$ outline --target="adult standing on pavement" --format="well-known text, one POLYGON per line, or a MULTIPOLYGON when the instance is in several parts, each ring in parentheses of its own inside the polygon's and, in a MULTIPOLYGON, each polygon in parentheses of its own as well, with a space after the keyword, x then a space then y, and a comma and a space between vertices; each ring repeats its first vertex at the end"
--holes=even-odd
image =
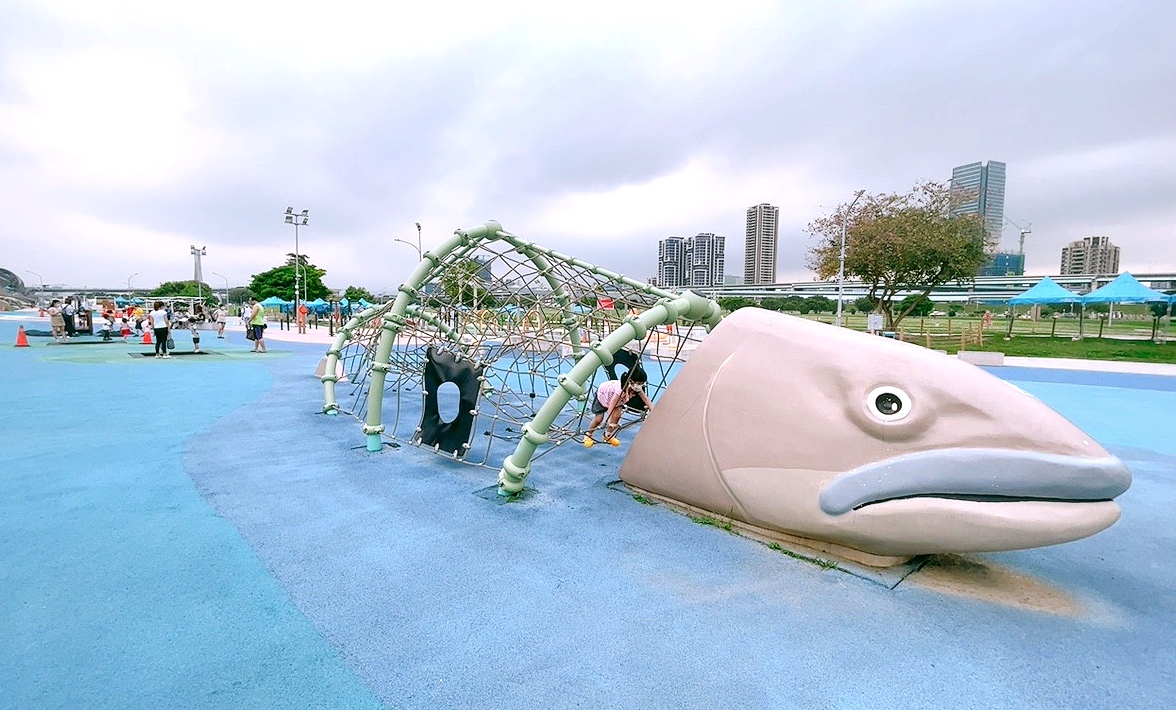
POLYGON ((65 322, 62 313, 61 305, 59 300, 53 299, 48 310, 53 338, 54 342, 63 342, 67 340, 65 329, 65 322))
POLYGON ((62 308, 62 314, 66 336, 71 338, 76 336, 76 331, 75 318, 76 308, 73 297, 71 296, 65 298, 64 304, 62 308))
POLYGON ((169 336, 170 324, 167 312, 164 307, 164 303, 157 300, 154 304, 154 310, 148 314, 148 322, 153 331, 155 342, 155 358, 170 358, 167 348, 167 340, 169 336))
POLYGON ((263 308, 256 297, 253 297, 251 310, 248 322, 248 327, 252 329, 254 345, 253 352, 258 352, 263 353, 267 352, 266 346, 264 340, 264 331, 266 327, 265 318, 265 312, 263 308))
POLYGON ((212 320, 217 326, 217 338, 223 338, 226 323, 227 313, 224 307, 219 305, 212 311, 212 320))

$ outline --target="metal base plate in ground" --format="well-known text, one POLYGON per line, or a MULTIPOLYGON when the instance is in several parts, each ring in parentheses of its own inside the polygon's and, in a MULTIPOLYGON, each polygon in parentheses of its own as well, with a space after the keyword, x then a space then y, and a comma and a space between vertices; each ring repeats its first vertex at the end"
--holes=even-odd
MULTIPOLYGON (((641 502, 647 504, 659 504, 695 520, 702 521, 728 532, 757 541, 793 558, 828 569, 833 569, 888 588, 893 589, 910 575, 922 568, 930 560, 930 555, 921 555, 906 559, 897 559, 894 564, 884 567, 874 567, 830 553, 829 549, 816 549, 800 544, 798 538, 758 528, 745 523, 712 513, 630 486, 619 480, 612 480, 606 487, 632 497, 641 497, 641 502)), ((813 545, 826 545, 816 540, 813 545)))
POLYGON ((500 505, 528 499, 537 493, 536 489, 525 487, 520 493, 510 496, 503 496, 499 495, 499 487, 496 485, 474 491, 474 495, 500 505))

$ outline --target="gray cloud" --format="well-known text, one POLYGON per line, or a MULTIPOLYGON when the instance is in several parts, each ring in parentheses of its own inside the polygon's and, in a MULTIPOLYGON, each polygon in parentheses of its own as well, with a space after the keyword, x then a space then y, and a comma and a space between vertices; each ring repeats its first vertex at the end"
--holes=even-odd
MULTIPOLYGON (((901 192, 922 179, 945 180, 955 164, 995 158, 1010 165, 1006 215, 1033 225, 1028 264, 1049 271, 1064 243, 1099 228, 1124 248, 1124 266, 1141 272, 1176 268, 1176 256, 1152 246, 1171 235, 1176 133, 1168 117, 1176 113, 1176 53, 1166 35, 1176 10, 1146 2, 1084 5, 1008 3, 973 5, 771 8, 767 14, 674 41, 651 23, 646 34, 624 26, 608 36, 570 31, 556 43, 540 30, 502 31, 411 55, 385 54, 362 66, 299 65, 298 42, 283 50, 248 51, 216 36, 187 32, 180 21, 142 28, 90 29, 19 5, 0 29, 0 111, 21 110, 28 96, 18 57, 126 44, 179 70, 191 104, 184 115, 200 159, 176 166, 175 177, 128 188, 116 180, 64 179, 18 136, 0 134, 0 208, 13 214, 0 264, 12 270, 52 263, 63 282, 92 283, 119 270, 100 254, 84 259, 52 255, 56 247, 87 242, 61 220, 74 212, 110 230, 204 244, 231 259, 234 281, 274 265, 244 260, 280 258, 292 237, 279 216, 287 204, 312 209, 311 243, 329 244, 326 261, 339 257, 327 282, 389 288, 409 270, 392 237, 415 239, 414 221, 423 221, 434 244, 454 228, 496 218, 520 233, 568 199, 590 195, 608 202, 623 188, 645 188, 705 160, 711 183, 696 193, 650 198, 648 213, 627 228, 623 211, 611 215, 599 234, 581 224, 549 224, 523 236, 641 278, 653 273, 657 240, 670 234, 719 233, 728 236, 728 272, 741 272, 743 209, 762 200, 789 206, 781 214, 780 276, 804 279, 805 225, 859 189, 901 192), (33 256, 20 246, 40 239, 53 247, 33 256), (376 259, 350 256, 371 243, 376 259)), ((168 266, 143 256, 160 281, 184 276, 185 253, 168 266)), ((124 135, 128 155, 152 143, 124 135)), ((122 106, 93 106, 116 117, 122 106)), ((1005 245, 1015 245, 1016 229, 1008 229, 1005 245)))

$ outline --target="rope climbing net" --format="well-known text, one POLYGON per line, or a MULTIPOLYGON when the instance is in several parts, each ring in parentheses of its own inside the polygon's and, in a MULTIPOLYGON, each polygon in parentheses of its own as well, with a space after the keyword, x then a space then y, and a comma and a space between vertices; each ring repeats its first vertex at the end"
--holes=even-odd
MULTIPOLYGON (((323 377, 326 413, 342 411, 363 419, 370 451, 389 441, 421 445, 466 464, 504 467, 498 478, 506 493, 518 493, 532 462, 567 441, 576 440, 593 416, 591 406, 597 385, 640 367, 647 379, 646 393, 655 400, 684 361, 718 319, 718 306, 701 296, 668 292, 522 240, 492 222, 473 230, 460 230, 436 252, 429 252, 393 301, 368 309, 345 324, 328 355, 323 377), (346 375, 346 385, 338 385, 340 372, 346 375)), ((639 422, 643 415, 639 408, 623 419, 624 427, 639 422)))

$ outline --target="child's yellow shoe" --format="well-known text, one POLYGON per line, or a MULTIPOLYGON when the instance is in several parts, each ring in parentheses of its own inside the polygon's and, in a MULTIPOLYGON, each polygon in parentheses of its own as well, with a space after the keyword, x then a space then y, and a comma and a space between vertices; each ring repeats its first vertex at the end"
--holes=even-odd
POLYGON ((583 440, 583 446, 586 448, 591 448, 594 446, 595 442, 590 436, 585 436, 583 440))
POLYGON ((607 443, 615 447, 619 446, 620 442, 619 439, 614 436, 607 439, 607 443))

